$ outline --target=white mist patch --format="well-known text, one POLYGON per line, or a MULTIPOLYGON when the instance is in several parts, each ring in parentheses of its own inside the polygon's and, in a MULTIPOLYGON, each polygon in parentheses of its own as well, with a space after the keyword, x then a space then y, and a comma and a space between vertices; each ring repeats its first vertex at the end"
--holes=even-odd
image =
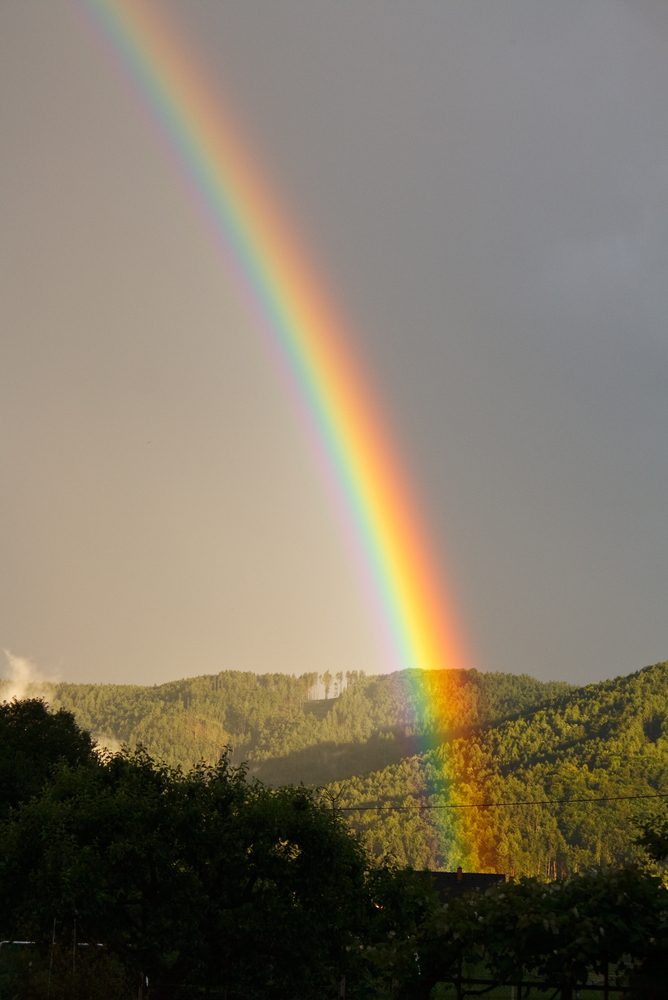
POLYGON ((59 679, 54 675, 48 676, 41 671, 27 658, 18 656, 5 649, 7 664, 5 676, 0 682, 0 700, 9 701, 15 698, 19 700, 29 697, 46 697, 52 694, 52 685, 59 679))
POLYGON ((96 752, 103 757, 106 752, 114 754, 118 753, 121 751, 123 744, 114 736, 106 734, 95 736, 95 738, 97 743, 96 752))

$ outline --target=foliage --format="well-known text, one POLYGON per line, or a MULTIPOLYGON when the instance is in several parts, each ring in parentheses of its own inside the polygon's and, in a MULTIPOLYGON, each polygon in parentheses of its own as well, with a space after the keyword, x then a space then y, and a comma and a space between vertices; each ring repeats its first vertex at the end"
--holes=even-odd
POLYGON ((634 825, 638 827, 639 831, 633 842, 642 849, 649 861, 660 867, 665 868, 668 863, 668 815, 664 801, 662 808, 650 810, 646 816, 634 817, 634 825))
POLYGON ((319 784, 373 771, 483 726, 488 726, 570 691, 564 683, 543 684, 529 677, 471 671, 409 671, 370 678, 351 671, 336 675, 338 698, 311 700, 319 680, 317 672, 296 676, 229 671, 148 687, 130 685, 52 684, 40 688, 54 709, 63 708, 73 713, 79 725, 92 732, 101 744, 114 748, 141 743, 153 754, 173 764, 188 767, 201 758, 215 764, 226 745, 234 747, 233 761, 247 761, 251 772, 270 784, 299 783, 319 784))
MULTIPOLYGON (((454 981, 464 972, 483 969, 498 981, 533 976, 554 984, 567 996, 588 975, 610 970, 649 975, 668 952, 668 892, 657 878, 633 864, 591 866, 604 852, 618 862, 643 855, 662 863, 668 854, 667 813, 623 799, 599 811, 579 798, 666 791, 664 718, 668 718, 668 666, 663 664, 612 682, 561 694, 549 702, 463 733, 453 725, 442 744, 382 771, 317 791, 301 787, 267 788, 224 755, 216 764, 201 762, 188 770, 155 760, 144 747, 98 756, 91 739, 63 709, 51 715, 40 700, 0 706, 0 771, 6 814, 0 827, 1 929, 3 939, 35 939, 43 957, 31 981, 46 983, 51 965, 66 987, 48 979, 51 996, 98 995, 91 984, 109 981, 104 997, 127 995, 146 974, 156 999, 209 991, 233 998, 335 996, 340 976, 347 976, 348 995, 427 995, 435 982, 454 981), (540 878, 521 878, 439 907, 428 874, 405 867, 408 860, 416 867, 538 871, 540 878), (417 806, 568 798, 568 804, 423 811, 417 806), (78 978, 68 972, 67 956, 76 954, 75 937, 105 947, 81 956, 78 978), (398 812, 354 811, 365 804, 403 806, 398 812), (633 846, 628 824, 634 815, 641 831, 633 846), (352 834, 346 815, 364 838, 352 834)), ((353 706, 368 701, 400 725, 397 677, 384 680, 359 678, 335 704, 354 718, 353 706)), ((452 688, 453 697, 473 701, 474 677, 468 688, 452 688)), ((436 732, 428 710, 417 720, 425 734, 436 732)), ((332 724, 328 711, 314 725, 332 724)))
POLYGON ((71 714, 63 709, 51 714, 41 699, 20 700, 0 703, 0 818, 7 818, 10 809, 38 794, 51 774, 53 766, 60 760, 72 765, 91 761, 95 745, 89 733, 80 730, 71 714))
POLYGON ((562 995, 585 983, 591 975, 606 975, 611 968, 628 973, 668 948, 668 892, 659 881, 636 867, 617 869, 593 869, 570 878, 549 883, 527 878, 453 900, 430 913, 414 935, 401 939, 394 935, 385 943, 367 949, 366 957, 389 978, 401 981, 409 996, 421 992, 426 997, 436 982, 453 982, 473 969, 482 970, 496 982, 518 982, 532 976, 562 990, 562 995))
POLYGON ((187 768, 202 757, 214 764, 227 742, 235 746, 232 762, 248 761, 249 773, 274 786, 303 780, 310 785, 326 785, 376 858, 390 851, 399 863, 417 868, 493 871, 555 878, 595 865, 640 860, 643 846, 631 843, 627 832, 634 816, 649 817, 651 800, 626 800, 624 796, 668 793, 668 664, 658 664, 631 675, 577 689, 561 684, 543 685, 529 677, 467 671, 411 671, 376 677, 336 675, 338 698, 308 700, 316 690, 317 672, 296 678, 278 674, 259 675, 229 671, 149 688, 106 685, 54 685, 49 696, 54 707, 65 707, 103 743, 145 743, 150 753, 187 768), (495 809, 459 809, 452 806, 489 802, 524 803, 566 799, 565 803, 511 806, 495 809), (611 798, 605 805, 576 800, 611 798))
POLYGON ((657 664, 629 676, 579 689, 501 722, 444 742, 439 747, 378 771, 329 786, 372 852, 392 851, 400 863, 421 867, 505 872, 554 878, 595 865, 639 861, 643 852, 629 840, 629 827, 634 816, 651 815, 651 801, 624 797, 664 795, 668 790, 668 664, 657 664), (511 803, 503 808, 457 809, 456 805, 489 802, 511 803), (548 800, 571 800, 555 804, 511 805, 548 800), (588 800, 605 797, 613 800, 599 804, 588 800))
POLYGON ((362 845, 331 806, 303 787, 272 790, 246 780, 245 769, 232 767, 225 756, 217 765, 200 764, 188 772, 158 763, 139 747, 81 767, 60 766, 42 795, 14 811, 0 842, 0 876, 3 886, 0 916, 4 938, 30 937, 47 950, 55 927, 61 947, 71 941, 75 926, 79 939, 104 943, 105 953, 115 957, 129 973, 147 975, 155 998, 176 996, 181 990, 214 987, 230 996, 295 992, 333 992, 341 976, 353 972, 360 962, 358 950, 350 947, 352 939, 373 933, 373 924, 392 922, 406 933, 417 921, 425 892, 418 880, 410 893, 410 873, 397 873, 387 864, 374 872, 362 845))

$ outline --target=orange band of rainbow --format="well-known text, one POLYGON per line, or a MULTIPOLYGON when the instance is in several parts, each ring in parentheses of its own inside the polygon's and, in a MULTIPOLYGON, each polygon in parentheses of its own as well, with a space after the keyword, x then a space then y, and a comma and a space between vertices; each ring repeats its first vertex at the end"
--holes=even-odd
POLYGON ((296 242, 290 227, 227 114, 179 37, 156 6, 146 0, 82 0, 83 5, 128 75, 176 154, 182 172, 203 208, 210 229, 250 311, 285 373, 345 521, 379 622, 390 669, 462 667, 468 666, 451 602, 437 571, 415 502, 350 341, 296 242))

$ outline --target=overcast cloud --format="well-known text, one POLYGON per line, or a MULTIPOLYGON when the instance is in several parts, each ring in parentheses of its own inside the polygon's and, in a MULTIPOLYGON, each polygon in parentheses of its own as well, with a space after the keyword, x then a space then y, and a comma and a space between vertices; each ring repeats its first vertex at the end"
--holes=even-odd
MULTIPOLYGON (((427 515, 434 546, 454 593, 476 667, 579 682, 613 676, 668 657, 668 184, 668 9, 663 1, 371 2, 169 0, 165 4, 237 115, 350 325, 427 515)), ((355 576, 337 532, 336 521, 292 411, 168 161, 127 88, 68 3, 23 0, 0 5, 0 325, 0 466, 2 478, 0 645, 67 679, 147 683, 223 669, 270 671, 385 669, 355 576)))

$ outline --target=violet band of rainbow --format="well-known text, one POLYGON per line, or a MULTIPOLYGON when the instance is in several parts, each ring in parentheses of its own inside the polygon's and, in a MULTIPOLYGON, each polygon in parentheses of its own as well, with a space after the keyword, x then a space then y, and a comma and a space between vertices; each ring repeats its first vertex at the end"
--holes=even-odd
POLYGON ((197 63, 157 5, 147 0, 79 0, 78 7, 91 20, 160 132, 249 313, 278 365, 344 528, 373 613, 386 658, 386 669, 469 667, 452 598, 436 566, 417 503, 364 373, 351 347, 351 341, 296 240, 292 229, 241 137, 197 63))

